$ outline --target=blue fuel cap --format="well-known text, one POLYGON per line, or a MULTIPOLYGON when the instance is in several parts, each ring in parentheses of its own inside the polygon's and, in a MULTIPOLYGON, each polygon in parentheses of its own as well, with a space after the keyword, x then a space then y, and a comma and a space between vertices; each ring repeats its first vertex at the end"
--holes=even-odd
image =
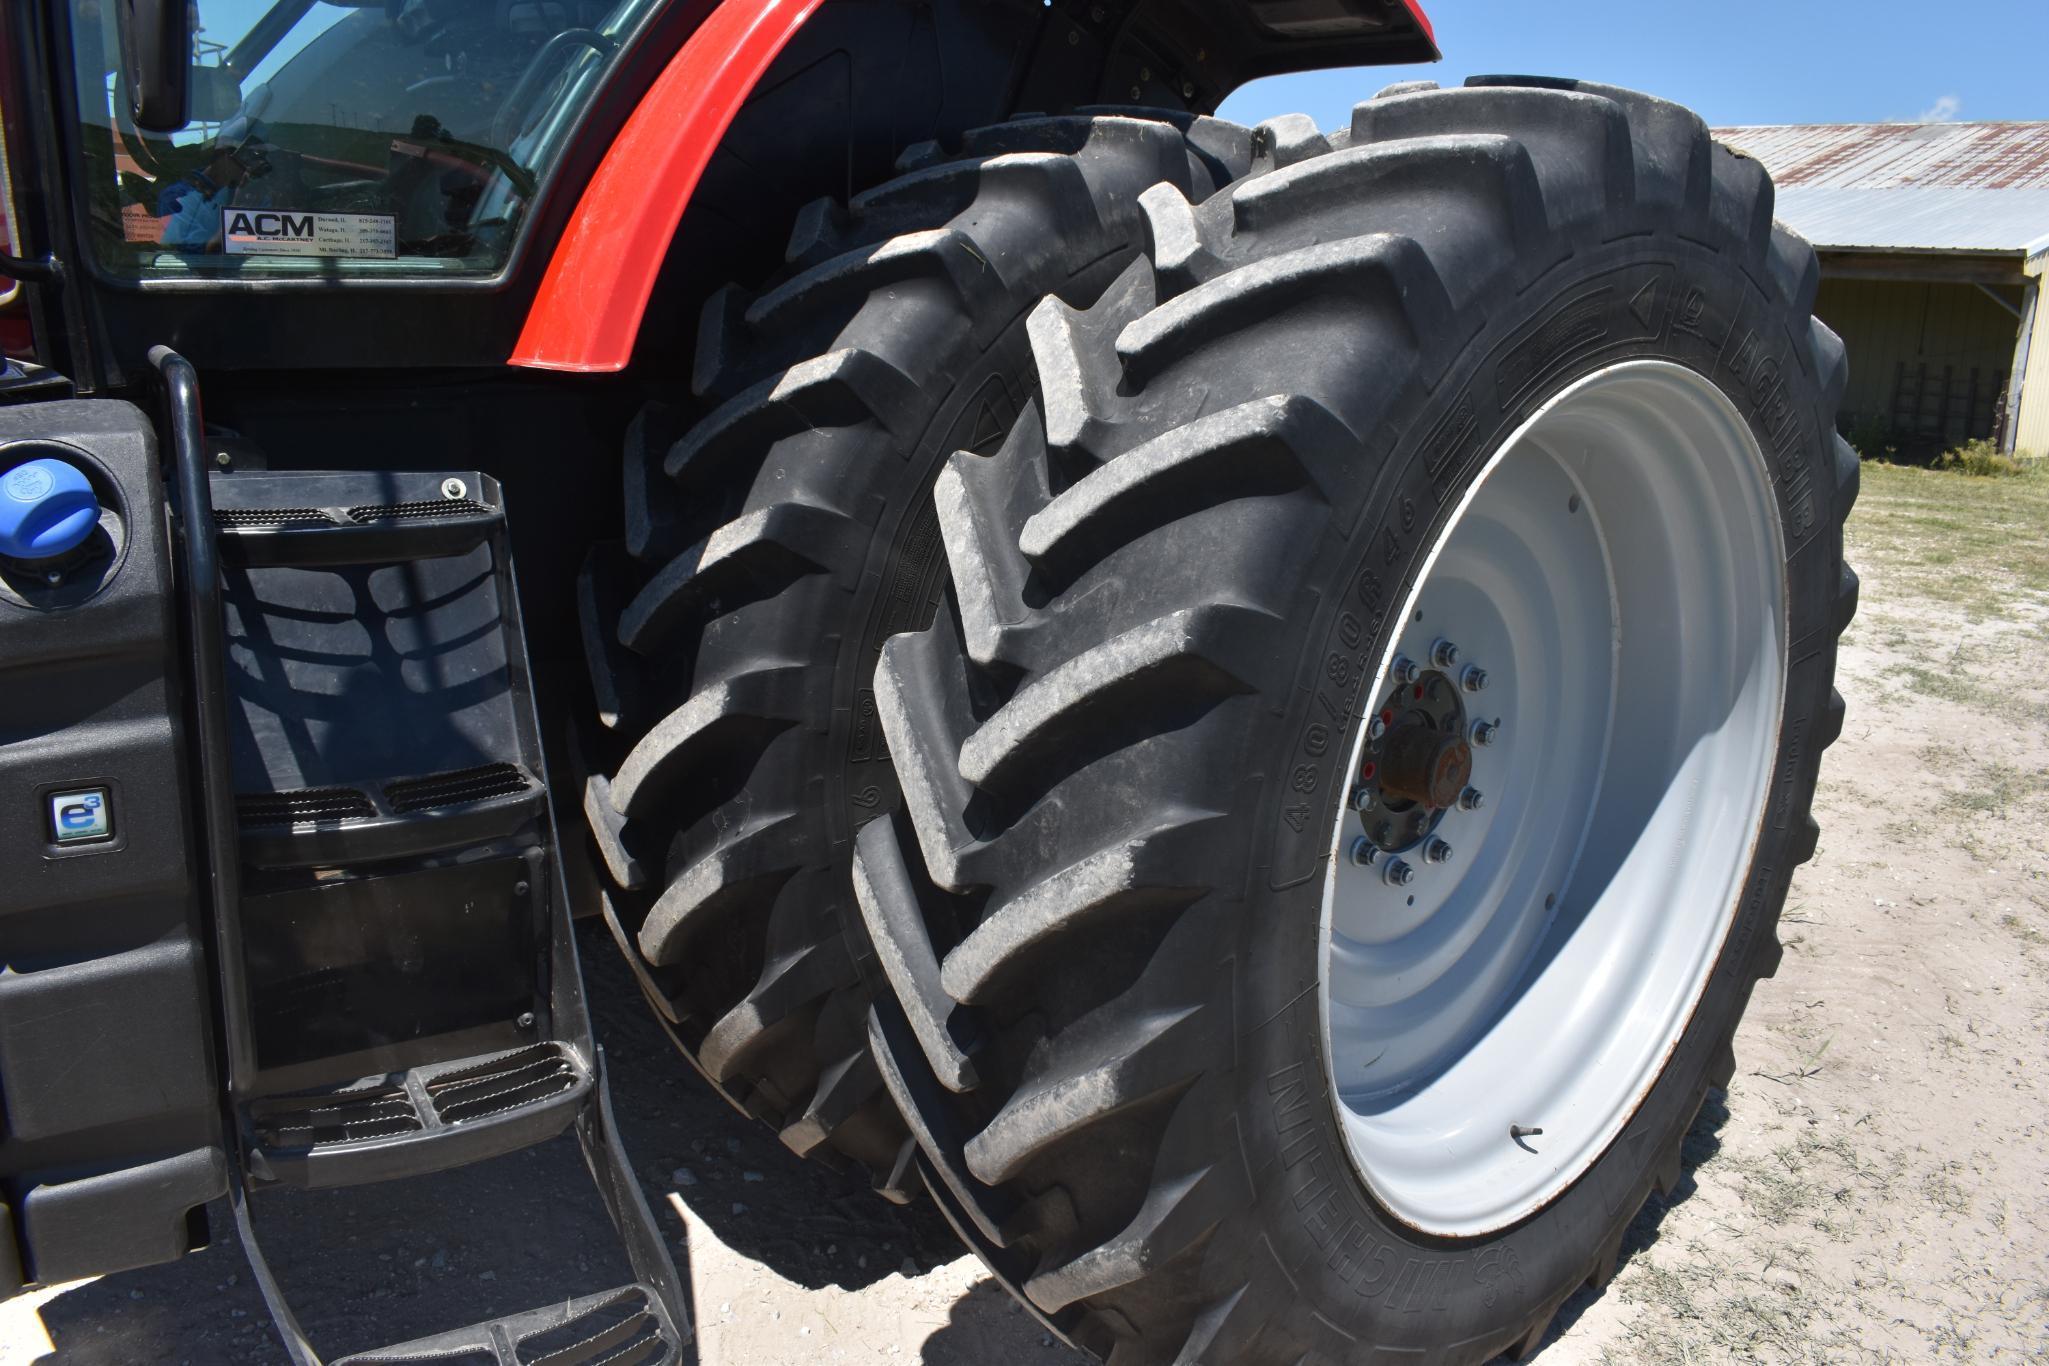
POLYGON ((0 556, 21 561, 38 561, 60 557, 78 547, 99 523, 99 502, 86 476, 71 464, 53 457, 30 460, 0 475, 0 556))

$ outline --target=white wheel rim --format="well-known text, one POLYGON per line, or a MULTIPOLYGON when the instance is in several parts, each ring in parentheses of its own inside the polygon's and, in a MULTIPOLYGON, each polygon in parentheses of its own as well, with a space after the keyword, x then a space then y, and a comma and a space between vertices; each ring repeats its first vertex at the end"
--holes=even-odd
MULTIPOLYGON (((1342 802, 1324 888, 1320 1000, 1331 1091, 1354 1165, 1375 1196, 1404 1223, 1443 1237, 1490 1233, 1527 1217, 1565 1191, 1622 1132, 1683 1033, 1733 922, 1762 824, 1777 747, 1786 662, 1784 558, 1771 476, 1744 419, 1713 383, 1681 365, 1634 360, 1590 375, 1545 404, 1492 458, 1432 550, 1362 711, 1388 694, 1397 659, 1423 664, 1439 638, 1459 646, 1461 661, 1487 670, 1484 690, 1461 695, 1471 717, 1502 722, 1496 743, 1471 749, 1471 787, 1484 794, 1480 810, 1450 809, 1435 819, 1450 859, 1428 862, 1425 843, 1360 867, 1351 855, 1363 818, 1342 802), (1413 869, 1406 887, 1389 881, 1391 857, 1413 869)), ((1351 747, 1353 776, 1380 750, 1361 722, 1351 747)))

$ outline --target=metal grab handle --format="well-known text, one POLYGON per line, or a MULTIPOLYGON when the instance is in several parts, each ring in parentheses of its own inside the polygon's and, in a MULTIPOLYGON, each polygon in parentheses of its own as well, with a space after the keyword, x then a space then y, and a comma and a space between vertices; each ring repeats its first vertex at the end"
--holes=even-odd
POLYGON ((203 825, 224 1020, 229 1124, 234 1125, 234 1106, 255 1070, 240 931, 239 830, 233 805, 220 564, 213 521, 197 373, 187 358, 160 344, 148 353, 164 384, 168 433, 175 461, 178 527, 182 543, 187 637, 192 687, 191 707, 196 721, 195 759, 203 801, 203 825))

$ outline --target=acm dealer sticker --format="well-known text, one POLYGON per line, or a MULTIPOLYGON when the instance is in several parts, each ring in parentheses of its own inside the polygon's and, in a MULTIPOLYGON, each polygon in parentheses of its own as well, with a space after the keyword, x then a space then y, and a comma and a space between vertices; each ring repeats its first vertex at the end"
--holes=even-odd
POLYGON ((225 250, 229 254, 389 258, 396 257, 395 218, 385 215, 229 208, 225 214, 224 232, 225 250))

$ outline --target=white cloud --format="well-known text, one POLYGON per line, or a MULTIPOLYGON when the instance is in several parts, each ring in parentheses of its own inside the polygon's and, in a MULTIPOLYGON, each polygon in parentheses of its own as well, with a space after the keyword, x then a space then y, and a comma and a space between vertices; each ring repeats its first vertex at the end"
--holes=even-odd
POLYGON ((1920 113, 1914 121, 1921 123, 1941 123, 1955 120, 1961 108, 1961 99, 1955 94, 1945 94, 1938 97, 1930 107, 1920 113))

